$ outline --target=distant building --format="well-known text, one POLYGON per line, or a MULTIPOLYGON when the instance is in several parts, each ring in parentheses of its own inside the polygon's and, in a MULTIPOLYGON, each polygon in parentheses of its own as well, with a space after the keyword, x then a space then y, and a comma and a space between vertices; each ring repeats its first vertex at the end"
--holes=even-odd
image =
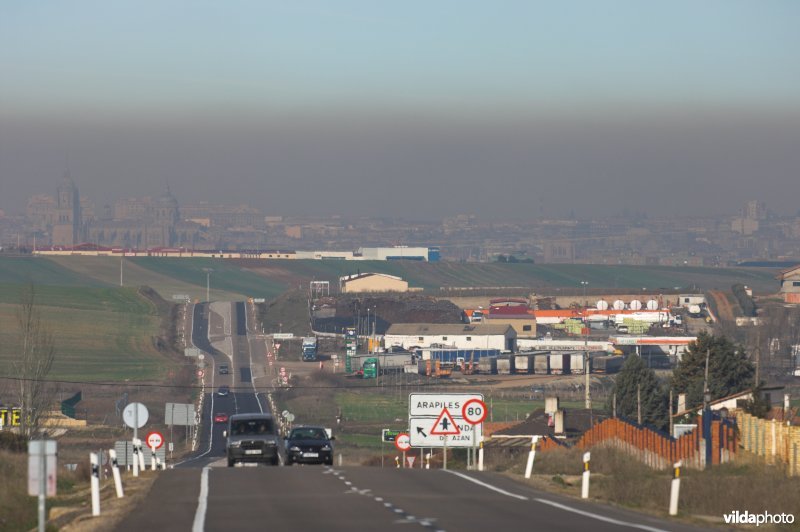
POLYGON ((378 292, 405 292, 409 291, 408 282, 399 277, 380 273, 360 273, 355 275, 345 276, 340 278, 340 292, 345 293, 378 292))
POLYGON ((797 265, 780 272, 775 278, 781 282, 780 292, 786 303, 800 304, 800 264, 797 265))
POLYGON ((54 214, 52 221, 51 240, 53 245, 73 246, 81 242, 83 226, 82 222, 80 198, 78 188, 66 172, 57 190, 54 214))
POLYGON ((548 241, 544 243, 544 263, 573 263, 575 260, 575 247, 573 242, 569 241, 548 241))
POLYGON ((201 225, 191 222, 181 221, 178 203, 168 187, 164 194, 155 199, 148 197, 127 199, 116 202, 114 210, 114 220, 99 220, 89 223, 87 229, 87 240, 92 243, 103 246, 121 247, 131 249, 169 248, 183 246, 193 250, 199 242, 201 225))
POLYGON ((387 348, 393 346, 401 346, 406 349, 415 348, 448 347, 459 349, 495 349, 503 351, 514 351, 517 337, 516 333, 510 325, 466 324, 446 324, 398 323, 390 326, 383 338, 387 348))
POLYGON ((363 260, 376 260, 380 261, 391 260, 408 260, 429 261, 429 248, 425 247, 394 246, 392 247, 360 248, 357 253, 361 256, 363 260))
POLYGON ((489 309, 488 315, 484 322, 488 324, 494 324, 509 325, 513 327, 518 337, 535 338, 537 330, 535 317, 533 311, 528 308, 527 305, 492 305, 489 309))

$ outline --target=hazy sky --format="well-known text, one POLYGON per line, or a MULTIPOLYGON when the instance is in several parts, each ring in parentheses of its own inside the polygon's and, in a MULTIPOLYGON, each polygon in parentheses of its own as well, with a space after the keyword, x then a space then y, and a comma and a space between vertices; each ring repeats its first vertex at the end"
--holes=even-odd
POLYGON ((204 200, 260 206, 269 214, 355 214, 434 218, 463 212, 490 217, 561 216, 570 211, 585 217, 628 210, 652 212, 653 216, 735 212, 744 201, 758 198, 779 214, 796 213, 800 191, 800 1, 572 1, 409 1, 180 1, 44 0, 36 2, 4 2, 0 7, 0 209, 19 212, 32 194, 53 194, 67 164, 82 194, 101 204, 123 196, 159 195, 167 182, 181 203, 204 200))

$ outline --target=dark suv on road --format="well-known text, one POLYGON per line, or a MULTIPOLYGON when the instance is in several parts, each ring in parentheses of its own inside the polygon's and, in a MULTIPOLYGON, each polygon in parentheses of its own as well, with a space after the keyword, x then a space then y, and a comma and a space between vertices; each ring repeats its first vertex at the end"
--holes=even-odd
POLYGON ((272 414, 250 413, 231 415, 228 421, 228 429, 225 434, 227 441, 226 445, 228 466, 232 467, 238 462, 262 462, 274 465, 279 465, 279 436, 272 414))
POLYGON ((329 465, 333 465, 333 446, 332 441, 335 437, 329 436, 325 428, 314 426, 301 426, 293 428, 286 442, 286 464, 290 465, 294 463, 323 463, 329 465))

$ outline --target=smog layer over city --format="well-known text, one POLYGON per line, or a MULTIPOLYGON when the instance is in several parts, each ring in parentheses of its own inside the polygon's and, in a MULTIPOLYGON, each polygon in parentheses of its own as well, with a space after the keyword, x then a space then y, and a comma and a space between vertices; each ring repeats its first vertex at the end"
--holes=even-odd
POLYGON ((749 525, 777 531, 800 515, 800 3, 793 0, 422 2, 239 0, 5 2, 0 11, 0 529, 9 530, 357 530, 425 529, 443 531, 640 529, 690 531, 749 525))

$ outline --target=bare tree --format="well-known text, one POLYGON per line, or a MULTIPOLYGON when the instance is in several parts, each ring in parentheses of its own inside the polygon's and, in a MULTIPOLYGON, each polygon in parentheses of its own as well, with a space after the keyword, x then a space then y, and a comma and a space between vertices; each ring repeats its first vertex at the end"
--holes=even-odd
POLYGON ((46 381, 52 367, 56 352, 52 334, 47 326, 42 323, 40 311, 36 304, 34 287, 31 283, 22 292, 17 312, 18 334, 18 348, 16 360, 13 364, 13 373, 18 380, 18 399, 21 410, 20 431, 26 438, 30 439, 40 434, 43 415, 51 408, 55 393, 46 381))

